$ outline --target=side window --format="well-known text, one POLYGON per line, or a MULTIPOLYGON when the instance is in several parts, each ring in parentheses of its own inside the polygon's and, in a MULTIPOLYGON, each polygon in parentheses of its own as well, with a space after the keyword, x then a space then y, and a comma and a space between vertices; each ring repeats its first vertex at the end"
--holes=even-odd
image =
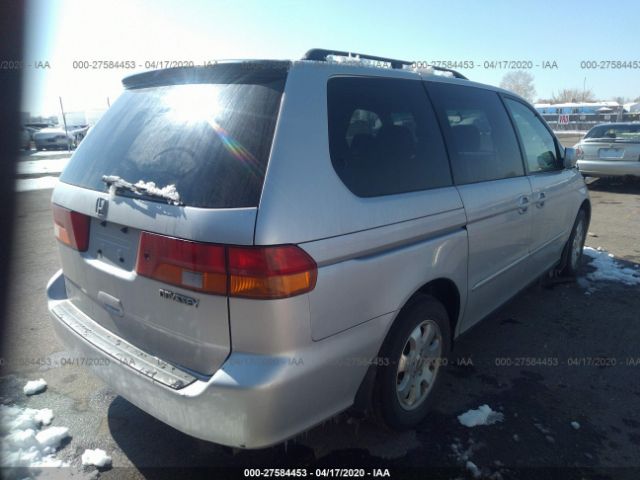
POLYGON ((335 77, 328 80, 327 89, 329 142, 331 161, 339 177, 354 194, 363 197, 386 195, 449 186, 452 182, 446 152, 436 119, 423 86, 419 80, 411 80, 365 77, 335 77))
POLYGON ((506 98, 505 102, 514 120, 515 125, 523 145, 525 155, 528 166, 529 172, 536 172, 556 170, 561 167, 556 150, 556 146, 552 135, 531 109, 522 103, 518 101, 506 98))
POLYGON ((443 83, 428 82, 427 87, 444 131, 452 164, 455 184, 465 184, 521 176, 525 174, 516 137, 506 112, 497 93, 479 88, 443 83))

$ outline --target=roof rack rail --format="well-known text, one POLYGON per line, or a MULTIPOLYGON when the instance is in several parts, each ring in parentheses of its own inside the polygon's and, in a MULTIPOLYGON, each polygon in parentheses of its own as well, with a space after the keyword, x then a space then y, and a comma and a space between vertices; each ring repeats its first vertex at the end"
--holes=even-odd
MULTIPOLYGON (((302 58, 302 60, 327 61, 327 56, 331 55, 342 56, 356 56, 362 59, 366 59, 376 61, 386 62, 390 63, 392 68, 397 69, 401 69, 405 66, 412 66, 415 62, 370 55, 353 52, 351 52, 314 48, 309 50, 308 50, 302 58)), ((468 78, 455 70, 431 65, 427 65, 430 69, 451 73, 456 78, 468 80, 468 78)))

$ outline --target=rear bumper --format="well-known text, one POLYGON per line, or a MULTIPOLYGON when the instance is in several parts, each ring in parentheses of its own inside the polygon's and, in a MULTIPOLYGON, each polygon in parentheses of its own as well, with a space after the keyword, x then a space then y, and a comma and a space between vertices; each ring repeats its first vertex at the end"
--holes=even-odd
POLYGON ((62 147, 66 148, 73 142, 62 139, 58 139, 51 141, 45 139, 41 140, 34 140, 36 148, 44 149, 49 148, 62 148, 62 147))
POLYGON ((67 298, 62 270, 51 279, 47 288, 48 306, 57 335, 68 348, 84 360, 88 367, 117 393, 149 414, 189 435, 220 444, 242 448, 261 448, 279 443, 317 424, 350 406, 367 367, 364 363, 338 366, 332 352, 339 351, 344 354, 338 361, 373 352, 374 344, 364 346, 350 335, 336 335, 333 340, 315 343, 298 351, 287 352, 286 356, 272 356, 232 353, 218 371, 209 378, 198 378, 166 364, 109 333, 74 306, 67 298), (172 378, 180 380, 172 385, 172 378))
POLYGON ((640 176, 640 161, 616 161, 594 160, 578 160, 577 165, 580 172, 585 175, 597 177, 612 176, 624 176, 629 175, 636 176, 640 176))

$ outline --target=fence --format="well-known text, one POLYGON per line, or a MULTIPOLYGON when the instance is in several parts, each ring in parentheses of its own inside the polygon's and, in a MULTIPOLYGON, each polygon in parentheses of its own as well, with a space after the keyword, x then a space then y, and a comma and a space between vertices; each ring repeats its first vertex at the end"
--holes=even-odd
POLYGON ((542 114, 542 116, 554 131, 573 130, 586 131, 598 124, 616 122, 640 122, 640 112, 633 113, 626 113, 620 114, 616 113, 598 114, 563 114, 562 117, 568 117, 568 123, 559 123, 559 114, 542 114))

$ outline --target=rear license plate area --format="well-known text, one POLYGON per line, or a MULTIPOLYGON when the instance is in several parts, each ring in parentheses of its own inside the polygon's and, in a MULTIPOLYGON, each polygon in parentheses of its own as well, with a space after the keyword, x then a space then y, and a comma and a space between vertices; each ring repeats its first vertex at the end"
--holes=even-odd
POLYGON ((624 154, 624 150, 622 149, 610 148, 601 148, 603 149, 599 149, 599 158, 602 159, 620 159, 622 158, 624 154))
POLYGON ((90 230, 90 240, 88 253, 91 257, 131 272, 135 267, 136 256, 139 239, 139 231, 129 227, 93 218, 90 230))

